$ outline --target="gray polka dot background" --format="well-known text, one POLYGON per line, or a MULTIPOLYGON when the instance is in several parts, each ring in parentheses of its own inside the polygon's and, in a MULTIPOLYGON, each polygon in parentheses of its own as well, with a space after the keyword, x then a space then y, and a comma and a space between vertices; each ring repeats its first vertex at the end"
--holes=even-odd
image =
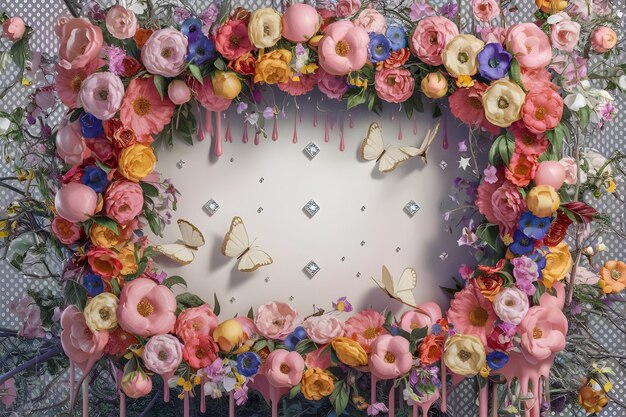
MULTIPOLYGON (((0 10, 10 15, 19 15, 36 31, 31 42, 32 49, 54 56, 57 50, 58 42, 53 29, 56 18, 61 15, 70 16, 64 0, 18 0, 14 1, 0 0, 0 10)), ((5 262, 0 262, 0 269, 0 328, 16 329, 19 325, 15 317, 9 312, 8 305, 11 301, 22 296, 28 288, 41 289, 52 284, 42 281, 30 280, 20 276, 5 262)), ((626 151, 626 114, 626 104, 622 95, 617 98, 618 117, 602 130, 595 130, 588 146, 595 148, 605 155, 609 155, 614 150, 626 151)), ((451 394, 449 401, 454 411, 448 414, 461 417, 478 415, 475 399, 473 382, 467 380, 451 394)), ((626 345, 626 330, 622 324, 620 329, 609 323, 598 320, 594 327, 599 330, 596 336, 601 343, 607 346, 614 346, 616 354, 621 355, 623 364, 625 354, 623 350, 626 345)), ((604 196, 594 204, 601 210, 611 215, 617 228, 622 230, 626 228, 626 206, 613 196, 604 196)), ((0 108, 8 111, 24 104, 31 90, 27 87, 23 87, 19 84, 0 100, 0 108)), ((613 259, 626 259, 626 242, 615 235, 608 235, 603 239, 609 251, 599 255, 597 261, 602 263, 609 253, 613 259)), ((531 21, 535 8, 534 1, 511 1, 509 7, 516 5, 520 10, 516 14, 516 20, 531 21)), ((622 402, 626 402, 625 376, 622 372, 617 376, 612 394, 622 402)), ((64 385, 61 385, 36 399, 43 404, 53 405, 60 397, 64 385)), ((0 75, 0 89, 12 83, 16 75, 15 68, 11 67, 0 75)), ((281 2, 258 1, 237 1, 240 5, 252 8, 267 6, 277 7, 281 2)), ((608 417, 623 417, 624 410, 613 405, 603 411, 602 415, 608 417)), ((12 201, 13 196, 6 189, 0 189, 0 201, 3 208, 12 201)), ((35 411, 30 414, 34 416, 61 415, 58 407, 53 407, 46 411, 35 411)), ((563 411, 562 416, 581 416, 586 415, 580 408, 563 411)), ((207 6, 209 1, 187 1, 200 10, 207 6)), ((470 0, 461 0, 463 12, 468 12, 470 0)), ((623 0, 613 0, 616 7, 626 11, 623 0)), ((0 177, 8 174, 8 168, 0 162, 0 177)), ((0 342, 0 361, 4 358, 0 342)), ((59 291, 55 286, 50 286, 51 291, 59 291)), ((624 308, 624 303, 618 303, 617 308, 624 308)), ((624 191, 624 187, 619 185, 618 190, 624 191)), ((6 44, 2 44, 0 49, 6 49, 6 44)), ((33 387, 33 392, 38 392, 37 387, 33 387)), ((625 182, 626 178, 621 178, 620 182, 625 182)), ((42 381, 50 379, 43 376, 42 381)), ((63 112, 59 110, 57 117, 63 112)))

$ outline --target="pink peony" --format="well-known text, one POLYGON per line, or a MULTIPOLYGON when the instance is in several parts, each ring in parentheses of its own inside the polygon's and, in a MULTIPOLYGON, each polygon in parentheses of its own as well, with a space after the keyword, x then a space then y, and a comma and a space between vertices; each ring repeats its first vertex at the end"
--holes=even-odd
POLYGON ((521 113, 522 120, 531 132, 539 134, 555 128, 559 123, 563 114, 563 99, 559 94, 550 88, 544 87, 543 89, 537 90, 531 90, 527 95, 521 113))
POLYGON ((447 313, 447 317, 450 323, 453 324, 456 332, 466 335, 473 335, 479 338, 485 346, 487 343, 487 337, 493 329, 494 323, 497 317, 493 309, 493 305, 487 298, 483 296, 478 287, 471 282, 463 289, 455 294, 447 313))
POLYGON ((17 398, 17 391, 15 387, 15 382, 14 378, 8 378, 4 383, 0 384, 0 402, 7 408, 11 407, 17 398))
POLYGON ((105 330, 92 332, 86 324, 85 318, 82 312, 77 309, 75 305, 71 305, 63 311, 61 318, 61 324, 62 328, 61 337, 61 344, 66 355, 70 360, 75 362, 83 371, 89 370, 103 355, 103 350, 108 341, 109 336, 109 332, 105 330))
POLYGON ((59 66, 66 69, 73 69, 84 68, 97 59, 103 44, 103 36, 100 28, 90 23, 88 19, 82 18, 69 18, 61 17, 55 26, 55 32, 59 39, 59 66))
POLYGON ((605 53, 611 50, 617 43, 617 35, 614 30, 605 26, 601 26, 594 30, 591 35, 591 45, 593 50, 598 53, 605 53))
POLYGON ((474 17, 479 21, 486 22, 496 18, 500 13, 500 9, 497 2, 494 0, 472 0, 472 8, 474 17))
POLYGON ((172 28, 165 28, 156 31, 150 36, 141 50, 141 60, 147 71, 152 74, 157 74, 166 77, 174 77, 178 75, 185 69, 188 43, 187 38, 180 32, 172 28))
POLYGON ((404 313, 400 320, 399 327, 403 330, 409 333, 418 328, 427 327, 429 333, 430 333, 430 329, 433 324, 442 317, 441 310, 437 304, 432 302, 427 302, 418 306, 421 311, 417 310, 411 310, 404 313))
POLYGON ((95 73, 87 77, 82 83, 77 101, 77 105, 84 108, 84 110, 101 120, 107 120, 113 118, 121 106, 124 95, 124 85, 119 77, 109 72, 95 73))
POLYGON ((343 19, 351 17, 360 9, 361 5, 361 0, 338 0, 335 11, 337 16, 338 17, 343 19))
POLYGON ((565 12, 560 12, 549 17, 547 22, 551 24, 550 31, 551 39, 553 47, 561 51, 572 52, 578 42, 581 28, 580 24, 571 20, 570 16, 565 12))
POLYGON ((401 336, 394 336, 386 334, 378 337, 371 345, 371 354, 369 362, 369 366, 372 374, 380 379, 395 379, 408 372, 411 368, 413 364, 413 358, 409 348, 409 341, 405 338, 401 336))
POLYGON ((121 292, 118 307, 118 322, 121 327, 128 332, 145 338, 149 336, 168 333, 173 330, 175 323, 176 300, 172 291, 165 286, 160 285, 149 279, 143 278, 138 278, 125 284, 121 292))
POLYGON ((384 316, 380 313, 371 309, 367 309, 349 318, 344 325, 344 335, 349 338, 356 340, 364 349, 368 353, 372 343, 379 335, 388 333, 384 327, 384 316))
POLYGON ((383 100, 393 103, 401 103, 407 100, 412 96, 415 85, 415 81, 413 76, 410 71, 404 68, 394 68, 390 69, 385 69, 376 72, 375 79, 375 87, 379 97, 383 100))
POLYGON ((533 23, 524 23, 511 26, 507 36, 507 49, 515 56, 521 67, 533 69, 547 66, 550 62, 552 58, 552 51, 549 38, 540 28, 533 23))
POLYGON ((308 353, 305 358, 305 365, 309 368, 313 368, 328 369, 331 365, 331 359, 330 350, 323 347, 317 349, 308 353))
POLYGON ((219 349, 212 337, 202 334, 198 334, 185 342, 183 349, 183 357, 189 364, 191 368, 198 369, 204 368, 214 362, 218 357, 218 353, 219 349))
POLYGON ((368 33, 373 33, 384 34, 386 30, 386 24, 385 17, 379 12, 373 8, 366 8, 361 12, 353 22, 355 26, 363 28, 368 33))
POLYGON ((158 91, 152 79, 135 78, 129 83, 120 111, 120 118, 125 127, 130 128, 138 136, 161 133, 165 125, 169 123, 173 115, 175 106, 167 97, 161 99, 158 91))
POLYGON ((348 88, 348 85, 344 76, 339 76, 331 74, 321 68, 316 71, 317 83, 318 89, 330 99, 341 100, 348 88))
POLYGON ((536 90, 542 89, 547 87, 551 88, 555 88, 551 81, 551 75, 546 68, 542 67, 534 69, 531 69, 522 67, 520 73, 521 71, 521 79, 523 86, 527 91, 536 90))
POLYGON ((127 375, 125 375, 122 381, 121 386, 122 391, 130 398, 139 398, 144 396, 148 394, 152 391, 152 381, 151 377, 140 371, 138 371, 127 375))
POLYGON ((503 322, 515 325, 518 325, 526 315, 529 309, 529 304, 528 295, 521 291, 520 289, 514 287, 512 288, 503 288, 495 297, 493 304, 493 308, 497 315, 503 322))
POLYGON ((300 383, 304 368, 304 361, 301 355, 295 351, 291 352, 283 349, 276 349, 267 356, 264 366, 267 379, 272 386, 280 388, 290 388, 300 383))
POLYGON ((269 339, 278 339, 282 340, 290 334, 296 326, 297 320, 297 312, 290 306, 286 303, 277 301, 262 305, 258 308, 254 318, 254 324, 257 330, 258 334, 269 339))
POLYGON ((100 161, 106 165, 110 167, 116 167, 118 155, 115 148, 113 143, 104 137, 100 137, 95 139, 86 139, 85 143, 93 155, 100 161))
POLYGON ((327 315, 320 316, 313 316, 304 321, 303 326, 311 340, 318 344, 326 344, 331 342, 335 338, 343 335, 343 324, 340 320, 333 316, 327 315))
POLYGON ((107 216, 119 223, 124 224, 131 222, 141 213, 144 201, 142 187, 137 183, 124 180, 120 180, 112 183, 107 189, 105 199, 105 212, 107 216))
POLYGON ((77 99, 83 82, 88 76, 92 74, 103 65, 106 63, 102 59, 96 58, 83 67, 75 69, 66 69, 57 64, 56 69, 55 87, 60 100, 64 104, 71 109, 75 108, 77 99))
POLYGON ((506 39, 507 32, 504 28, 497 26, 485 26, 478 29, 478 33, 481 39, 486 43, 499 43, 504 44, 506 39))
MULTIPOLYGON (((517 187, 508 181, 499 180, 495 183, 491 184, 487 182, 483 182, 479 185, 476 204, 481 214, 485 216, 490 223, 497 224, 500 228, 500 234, 512 234, 516 228, 518 220, 525 208, 525 202, 517 187)), ((502 178, 499 174, 498 178, 502 178)))
POLYGON ((22 38, 24 34, 26 29, 25 24, 22 18, 18 16, 14 16, 6 20, 2 25, 3 29, 4 36, 11 41, 14 42, 22 38))
POLYGON ((144 347, 142 355, 143 361, 147 369, 159 374, 164 374, 174 372, 180 364, 182 360, 182 345, 176 337, 168 334, 154 336, 150 338, 144 347))
POLYGON ((82 164, 83 160, 88 157, 91 153, 82 136, 80 124, 78 121, 66 124, 58 129, 55 139, 57 155, 67 164, 70 165, 78 165, 82 164))
POLYGON ((526 187, 534 177, 538 166, 538 162, 535 156, 530 156, 519 153, 514 153, 511 159, 509 166, 505 170, 505 178, 518 187, 526 187))
POLYGON ((280 90, 289 94, 293 96, 298 96, 306 94, 313 90, 316 84, 316 75, 300 75, 296 81, 292 79, 284 83, 280 83, 277 85, 280 90))
POLYGON ((194 96, 199 103, 207 110, 216 112, 223 111, 229 108, 233 100, 227 98, 215 95, 210 77, 206 77, 201 85, 195 78, 191 83, 191 88, 194 96))
POLYGON ((564 157, 559 162, 563 167, 565 171, 566 176, 565 177, 565 183, 569 185, 575 185, 577 182, 578 171, 578 167, 574 158, 570 157, 564 157))
POLYGON ((233 60, 240 57, 253 50, 254 47, 248 35, 248 28, 247 23, 241 20, 228 20, 218 28, 215 38, 215 48, 223 57, 229 60, 233 60))
POLYGON ((51 223, 51 227, 54 234, 61 243, 68 245, 75 243, 80 237, 82 228, 75 223, 70 222, 62 218, 63 217, 56 216, 51 223))
POLYGON ((410 39, 410 47, 414 54, 424 62, 431 65, 438 66, 442 64, 441 52, 450 40, 459 34, 458 28, 453 22, 446 18, 439 16, 429 16, 418 22, 417 26, 410 39))
POLYGON ((211 307, 207 304, 200 305, 202 306, 187 309, 178 316, 174 330, 174 333, 185 342, 199 334, 211 335, 213 331, 218 325, 218 320, 211 307))
POLYGON ((487 87, 486 85, 480 82, 476 81, 472 87, 456 89, 449 97, 450 110, 454 116, 466 124, 484 129, 494 135, 500 132, 501 128, 492 124, 486 119, 482 101, 482 96, 487 87))
POLYGON ((108 280, 119 275, 123 265, 116 253, 112 250, 108 248, 99 247, 95 247, 87 252, 87 259, 92 271, 101 276, 106 280, 108 280))
POLYGON ((29 295, 26 295, 20 299, 12 300, 9 304, 9 310, 16 315, 18 320, 21 322, 21 326, 17 334, 20 337, 28 339, 38 338, 42 338, 46 336, 46 331, 43 329, 41 319, 41 309, 29 295))
POLYGON ((132 38, 135 34, 137 27, 137 19, 133 11, 118 5, 111 7, 107 13, 105 22, 108 31, 114 38, 121 39, 125 39, 132 38))
POLYGON ((361 27, 355 25, 349 21, 338 21, 327 26, 324 30, 324 35, 320 41, 318 46, 319 62, 320 66, 328 73, 335 75, 345 75, 353 71, 358 71, 364 66, 367 61, 367 52, 369 41, 369 36, 366 30, 361 27))
POLYGON ((520 121, 513 123, 509 128, 510 132, 514 135, 515 141, 515 151, 524 155, 536 157, 540 155, 548 148, 549 142, 544 133, 537 134, 532 132, 520 121))

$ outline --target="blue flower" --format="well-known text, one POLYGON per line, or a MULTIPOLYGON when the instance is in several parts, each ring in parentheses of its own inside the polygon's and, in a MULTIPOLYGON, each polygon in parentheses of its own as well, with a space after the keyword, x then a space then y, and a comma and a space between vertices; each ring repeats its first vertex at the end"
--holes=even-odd
POLYGON ((370 33, 370 40, 368 48, 370 56, 371 61, 374 63, 383 61, 389 58, 391 45, 389 40, 382 34, 370 33))
POLYGON ((509 361, 509 357, 506 353, 499 351, 493 351, 486 356, 487 364, 491 370, 495 371, 501 369, 509 361))
POLYGON ((534 248, 534 244, 535 240, 527 236, 519 230, 516 230, 513 237, 514 241, 509 247, 509 249, 513 254, 518 256, 527 254, 531 252, 534 248))
POLYGON ((262 361, 260 357, 257 353, 250 351, 237 355, 237 372, 245 377, 251 377, 257 374, 262 361))
POLYGON ((298 343, 302 340, 307 337, 306 330, 301 326, 299 326, 294 329, 292 333, 287 336, 283 342, 288 351, 294 351, 298 343))
POLYGON ((87 166, 84 170, 82 178, 82 183, 88 186, 93 189, 96 193, 100 193, 104 192, 108 184, 108 180, 107 175, 105 171, 96 166, 87 166))
POLYGON ((198 35, 203 35, 201 30, 203 25, 199 19, 195 18, 188 18, 182 23, 181 28, 181 32, 185 36, 191 41, 194 41, 198 35))
POLYGON ((519 228, 525 235, 534 239, 540 240, 544 238, 549 231, 552 219, 551 217, 546 217, 542 218, 534 215, 530 212, 524 212, 520 218, 518 225, 519 228))
POLYGON ((91 272, 83 276, 82 281, 83 279, 83 285, 87 291, 88 294, 91 298, 103 292, 104 286, 102 278, 98 275, 91 272))
POLYGON ((188 48, 187 61, 197 65, 201 65, 210 60, 214 59, 216 56, 215 51, 215 47, 214 43, 205 36, 203 34, 199 34, 193 41, 188 44, 188 48))
POLYGON ((546 258, 543 252, 538 250, 536 250, 531 254, 527 256, 536 263, 539 270, 540 275, 541 277, 542 270, 545 268, 546 264, 546 258))
POLYGON ((497 80, 504 77, 507 73, 511 64, 512 56, 508 51, 506 51, 500 43, 489 43, 484 46, 483 50, 478 53, 479 72, 481 76, 489 80, 497 80))
POLYGON ((403 27, 395 26, 390 26, 386 32, 386 36, 389 42, 392 51, 397 51, 406 47, 407 43, 406 31, 403 27))
POLYGON ((90 113, 84 112, 79 119, 83 138, 96 138, 102 135, 104 131, 103 130, 102 122, 90 113))

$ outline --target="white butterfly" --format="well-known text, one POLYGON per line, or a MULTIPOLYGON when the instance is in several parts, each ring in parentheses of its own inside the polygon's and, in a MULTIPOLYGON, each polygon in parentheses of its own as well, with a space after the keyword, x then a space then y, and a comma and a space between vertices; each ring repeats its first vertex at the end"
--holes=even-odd
POLYGON ((426 164, 427 162, 427 153, 439 129, 440 123, 438 122, 434 128, 428 130, 419 148, 410 146, 402 147, 396 147, 391 145, 385 146, 380 126, 375 122, 370 124, 367 136, 363 140, 361 148, 361 157, 367 161, 376 160, 378 163, 378 168, 380 172, 388 172, 393 170, 402 162, 419 155, 426 164))
POLYGON ((221 250, 223 255, 231 257, 235 257, 239 260, 238 269, 243 272, 250 272, 254 271, 260 267, 268 265, 273 263, 272 258, 265 252, 261 250, 256 246, 251 246, 247 232, 242 219, 239 217, 233 217, 230 228, 224 238, 221 250))
POLYGON ((181 264, 185 265, 191 263, 194 259, 196 250, 205 244, 205 240, 198 228, 191 223, 180 218, 177 222, 179 227, 182 238, 182 243, 180 240, 176 243, 158 245, 155 249, 160 253, 181 264))
POLYGON ((375 280, 376 284, 387 293, 390 297, 399 301, 408 306, 415 307, 416 303, 413 292, 416 286, 417 280, 417 273, 411 268, 406 268, 403 272, 396 285, 395 285, 392 277, 387 267, 383 265, 382 268, 382 285, 375 280))

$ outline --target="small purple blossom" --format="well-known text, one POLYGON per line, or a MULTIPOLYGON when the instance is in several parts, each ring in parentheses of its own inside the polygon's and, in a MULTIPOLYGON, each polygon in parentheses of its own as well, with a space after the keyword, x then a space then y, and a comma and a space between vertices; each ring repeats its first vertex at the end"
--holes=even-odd
POLYGON ((493 165, 489 165, 484 169, 483 173, 485 177, 484 178, 485 181, 490 184, 495 184, 498 180, 497 173, 497 169, 493 165))
POLYGON ((526 256, 521 256, 512 259, 511 262, 513 266, 513 274, 516 280, 515 286, 526 294, 531 295, 535 294, 536 289, 533 284, 539 277, 538 265, 531 259, 526 256))
POLYGON ((459 247, 464 245, 469 246, 474 246, 478 239, 477 235, 474 232, 473 224, 473 220, 470 220, 469 225, 463 228, 461 237, 457 241, 459 247))
POLYGON ((342 296, 344 297, 340 297, 337 301, 332 303, 332 307, 336 310, 342 312, 350 312, 354 309, 353 308, 350 302, 348 301, 346 296, 342 296))
POLYGON ((467 152, 468 148, 465 140, 461 140, 463 141, 458 142, 458 151, 461 152, 467 152))
POLYGON ((177 22, 181 22, 191 17, 192 16, 190 12, 186 9, 181 7, 176 7, 174 10, 173 16, 174 18, 177 22))
POLYGON ((209 27, 216 22, 219 12, 218 8, 213 2, 202 12, 200 13, 199 18, 202 22, 205 27, 209 27))
POLYGON ((268 106, 263 111, 263 117, 266 119, 270 119, 274 117, 275 115, 274 110, 273 108, 268 106))
POLYGON ((443 5, 439 8, 439 14, 444 17, 447 17, 448 19, 452 19, 456 17, 459 11, 459 8, 456 2, 451 1, 443 5))
POLYGON ((299 57, 300 57, 306 53, 306 49, 304 47, 301 43, 298 43, 295 48, 296 56, 299 57))
POLYGON ((108 61, 108 67, 110 72, 118 76, 123 74, 125 70, 123 61, 126 55, 125 50, 119 47, 103 47, 102 49, 105 53, 107 57, 108 61))
POLYGON ((379 402, 371 404, 367 408, 367 415, 370 416, 375 416, 379 415, 380 412, 384 413, 388 412, 388 410, 387 405, 386 407, 384 403, 379 402))
POLYGON ((233 395, 237 405, 240 406, 246 403, 248 399, 248 388, 247 384, 245 384, 240 388, 236 388, 233 395))
POLYGON ((410 8, 409 18, 413 21, 417 21, 425 17, 430 16, 435 14, 435 11, 427 0, 420 0, 412 4, 410 8))
POLYGON ((253 113, 246 114, 245 119, 246 122, 253 126, 257 125, 259 117, 259 114, 255 112, 251 112, 253 113))
POLYGON ((243 102, 241 102, 237 105, 236 110, 237 114, 241 114, 245 111, 246 111, 248 107, 247 103, 243 102))
POLYGON ((603 121, 609 121, 613 119, 613 117, 616 113, 616 107, 610 102, 605 102, 607 103, 600 104, 598 107, 598 112, 601 117, 603 121))

